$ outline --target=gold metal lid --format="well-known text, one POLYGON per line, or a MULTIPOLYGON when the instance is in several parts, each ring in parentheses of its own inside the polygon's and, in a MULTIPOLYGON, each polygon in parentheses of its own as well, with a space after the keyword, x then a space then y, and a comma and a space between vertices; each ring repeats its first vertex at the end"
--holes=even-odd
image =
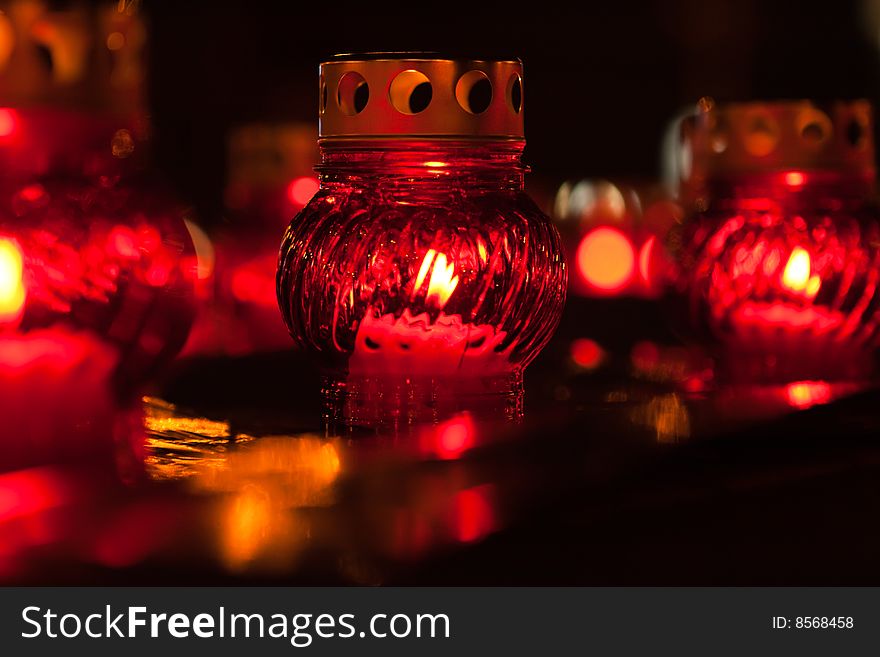
POLYGON ((683 120, 681 127, 682 181, 693 186, 714 179, 733 176, 776 172, 792 169, 808 171, 829 171, 847 174, 872 175, 874 168, 874 148, 871 104, 867 100, 841 101, 821 104, 806 100, 717 104, 705 97, 698 104, 697 111, 683 120))
POLYGON ((319 138, 324 139, 364 139, 409 137, 520 140, 524 138, 523 118, 522 63, 518 60, 479 60, 446 58, 430 53, 375 53, 362 55, 340 55, 320 65, 319 114, 319 138))

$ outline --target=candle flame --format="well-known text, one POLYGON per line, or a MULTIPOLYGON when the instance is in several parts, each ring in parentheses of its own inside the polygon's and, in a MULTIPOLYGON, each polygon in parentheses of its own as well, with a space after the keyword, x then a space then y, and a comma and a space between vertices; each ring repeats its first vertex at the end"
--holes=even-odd
POLYGON ((26 293, 23 281, 23 257, 20 249, 16 241, 6 238, 0 238, 0 325, 15 324, 20 320, 24 308, 26 293))
POLYGON ((426 302, 434 301, 441 310, 446 304, 458 285, 459 278, 455 273, 454 263, 448 261, 446 254, 429 248, 423 260, 415 283, 414 294, 420 290, 430 271, 426 302))
POLYGON ((809 253, 801 247, 795 247, 791 254, 783 272, 782 283, 786 288, 793 292, 803 294, 812 298, 818 293, 821 281, 818 275, 811 276, 811 261, 809 253))

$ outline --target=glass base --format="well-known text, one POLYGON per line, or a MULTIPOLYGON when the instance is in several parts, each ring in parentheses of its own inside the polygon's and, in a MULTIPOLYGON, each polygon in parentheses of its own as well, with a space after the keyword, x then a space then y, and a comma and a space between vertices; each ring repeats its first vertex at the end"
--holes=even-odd
POLYGON ((515 423, 521 421, 523 414, 523 390, 522 375, 520 371, 508 374, 488 377, 460 378, 353 376, 339 377, 325 376, 323 382, 323 416, 326 432, 336 435, 360 428, 393 433, 407 433, 415 426, 440 422, 466 411, 476 420, 481 421, 515 423))

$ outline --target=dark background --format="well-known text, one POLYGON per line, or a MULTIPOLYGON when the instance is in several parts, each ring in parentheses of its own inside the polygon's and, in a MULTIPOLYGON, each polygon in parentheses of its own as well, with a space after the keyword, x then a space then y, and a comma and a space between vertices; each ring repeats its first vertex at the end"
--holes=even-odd
POLYGON ((239 123, 264 120, 316 121, 318 62, 338 52, 413 50, 451 52, 478 57, 515 55, 524 59, 528 161, 537 175, 558 179, 586 176, 649 178, 657 176, 659 144, 666 126, 675 113, 707 94, 721 99, 878 97, 880 90, 880 21, 871 19, 880 3, 875 0, 820 2, 805 0, 616 0, 573 3, 531 2, 423 2, 239 0, 179 2, 147 0, 145 6, 152 19, 151 94, 159 162, 183 197, 195 202, 206 225, 220 217, 226 130, 239 123))

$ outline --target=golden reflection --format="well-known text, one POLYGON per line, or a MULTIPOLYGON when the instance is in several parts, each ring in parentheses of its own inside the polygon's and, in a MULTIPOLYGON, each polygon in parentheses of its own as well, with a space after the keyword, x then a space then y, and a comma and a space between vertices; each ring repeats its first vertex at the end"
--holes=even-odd
MULTIPOLYGON (((171 404, 158 399, 144 397, 144 409, 146 436, 146 471, 153 480, 168 480, 185 479, 193 476, 208 463, 223 460, 233 443, 229 423, 183 415, 171 404)), ((238 444, 248 441, 247 436, 237 436, 238 444)))
POLYGON ((224 460, 231 446, 240 445, 251 440, 249 436, 236 436, 234 444, 229 424, 204 418, 187 416, 181 413, 172 405, 156 398, 144 398, 144 408, 146 435, 146 468, 150 477, 156 480, 173 480, 191 477, 211 463, 224 460))
POLYGON ((169 434, 195 434, 208 438, 230 438, 230 428, 227 422, 211 420, 204 418, 186 416, 178 413, 177 409, 171 404, 154 398, 145 397, 144 401, 146 430, 153 432, 169 434))
POLYGON ((338 440, 326 440, 313 435, 306 434, 295 436, 278 436, 255 439, 248 437, 252 442, 241 449, 230 451, 226 458, 199 471, 191 484, 198 490, 213 492, 238 492, 253 484, 259 484, 271 494, 273 500, 287 507, 322 506, 332 503, 332 484, 340 473, 341 465, 338 449, 338 440))
POLYGON ((194 492, 216 496, 215 517, 217 557, 223 566, 234 571, 288 569, 312 537, 308 508, 327 506, 334 502, 334 484, 342 468, 340 439, 326 439, 310 434, 256 437, 232 432, 228 423, 183 415, 173 405, 149 397, 145 402, 148 433, 148 470, 154 479, 177 479, 185 482, 194 492))
POLYGON ((291 565, 312 536, 308 515, 301 511, 307 507, 326 506, 333 502, 333 484, 340 471, 340 460, 336 443, 307 435, 298 437, 284 436, 259 438, 242 450, 231 452, 225 460, 205 469, 191 481, 196 490, 214 493, 228 493, 219 504, 219 558, 229 570, 283 568, 291 565))
POLYGON ((237 571, 260 567, 265 568, 280 567, 289 562, 300 552, 307 535, 302 522, 295 512, 287 512, 277 504, 271 489, 254 484, 246 484, 240 491, 222 502, 219 509, 220 521, 218 541, 219 559, 228 570, 237 571))
POLYGON ((688 438, 691 432, 689 414, 687 408, 676 393, 658 395, 633 410, 632 417, 633 422, 653 429, 658 443, 675 443, 688 438))
POLYGON ((148 418, 146 420, 146 427, 149 431, 181 434, 184 433, 199 434, 203 436, 212 438, 229 437, 229 426, 227 422, 209 420, 204 418, 148 418))

